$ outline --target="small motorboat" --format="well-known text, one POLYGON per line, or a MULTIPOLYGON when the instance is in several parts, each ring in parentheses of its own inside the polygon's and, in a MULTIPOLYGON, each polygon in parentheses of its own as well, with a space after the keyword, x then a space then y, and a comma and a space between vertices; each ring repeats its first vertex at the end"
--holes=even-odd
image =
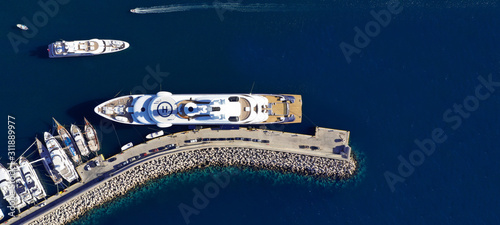
POLYGON ((29 29, 26 25, 22 24, 18 24, 16 25, 19 29, 24 30, 28 30, 29 29))
POLYGON ((145 137, 148 139, 151 139, 161 136, 165 135, 164 134, 163 130, 160 130, 160 131, 149 134, 145 137))
POLYGON ((132 144, 134 143, 130 142, 125 145, 121 147, 122 152, 123 151, 132 147, 134 145, 132 144))
POLYGON ((137 11, 135 9, 131 9, 130 12, 135 13, 137 11))

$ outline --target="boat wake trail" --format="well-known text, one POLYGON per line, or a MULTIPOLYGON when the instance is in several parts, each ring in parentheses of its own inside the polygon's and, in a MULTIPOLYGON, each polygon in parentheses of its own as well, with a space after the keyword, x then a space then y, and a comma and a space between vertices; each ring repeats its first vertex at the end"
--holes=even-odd
POLYGON ((249 4, 245 5, 238 3, 224 3, 216 2, 213 4, 176 4, 160 6, 148 7, 141 7, 130 10, 134 13, 142 14, 155 13, 163 13, 180 12, 194 10, 212 9, 242 12, 275 12, 298 11, 302 11, 309 10, 320 9, 320 7, 310 5, 302 4, 296 4, 290 5, 269 3, 265 3, 249 4))

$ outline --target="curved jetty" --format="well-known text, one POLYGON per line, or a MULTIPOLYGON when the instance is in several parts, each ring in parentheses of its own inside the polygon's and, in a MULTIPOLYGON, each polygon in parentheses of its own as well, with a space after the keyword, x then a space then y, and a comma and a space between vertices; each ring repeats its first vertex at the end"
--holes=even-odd
POLYGON ((157 138, 129 149, 120 154, 113 156, 113 160, 104 161, 99 156, 90 161, 100 161, 99 165, 87 171, 82 164, 77 169, 83 181, 70 187, 61 195, 52 197, 46 201, 46 206, 28 213, 23 212, 18 218, 13 219, 13 224, 65 224, 76 219, 91 209, 110 201, 119 196, 123 195, 132 189, 153 179, 172 174, 208 166, 237 166, 296 173, 304 175, 335 180, 346 179, 354 175, 356 171, 356 163, 350 152, 348 145, 349 132, 322 128, 317 128, 315 136, 287 133, 275 131, 250 129, 228 130, 211 130, 207 129, 190 131, 157 138))

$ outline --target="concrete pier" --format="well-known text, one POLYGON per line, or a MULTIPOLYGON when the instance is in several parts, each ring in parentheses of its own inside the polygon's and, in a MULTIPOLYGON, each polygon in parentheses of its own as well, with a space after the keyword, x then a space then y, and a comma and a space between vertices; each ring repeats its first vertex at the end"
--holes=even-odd
POLYGON ((43 202, 45 206, 41 207, 35 206, 8 221, 13 224, 65 224, 79 217, 92 208, 100 205, 124 194, 136 186, 155 178, 196 168, 200 166, 243 166, 291 172, 300 174, 333 179, 341 179, 350 177, 355 173, 356 163, 350 156, 349 137, 349 131, 329 129, 317 127, 315 136, 259 129, 217 130, 207 129, 188 131, 160 137, 138 145, 131 148, 106 160, 99 156, 76 168, 82 180, 69 187, 62 194, 51 197, 43 202))

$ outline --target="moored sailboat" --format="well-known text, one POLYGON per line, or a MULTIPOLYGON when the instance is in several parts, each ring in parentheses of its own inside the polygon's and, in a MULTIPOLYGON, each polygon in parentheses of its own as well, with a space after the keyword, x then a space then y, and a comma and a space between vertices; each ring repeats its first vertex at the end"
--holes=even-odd
POLYGON ((76 125, 72 124, 70 128, 70 131, 78 148, 83 156, 88 156, 90 153, 82 133, 80 129, 76 125))
POLYGON ((75 143, 70 134, 66 129, 53 118, 57 126, 57 131, 61 139, 64 146, 67 147, 68 152, 69 152, 72 159, 76 164, 78 164, 82 161, 75 143))
POLYGON ((87 142, 88 146, 91 151, 96 152, 100 150, 100 147, 99 142, 97 137, 97 133, 93 126, 92 126, 88 120, 84 117, 85 125, 85 129, 84 127, 86 138, 87 136, 87 142))

